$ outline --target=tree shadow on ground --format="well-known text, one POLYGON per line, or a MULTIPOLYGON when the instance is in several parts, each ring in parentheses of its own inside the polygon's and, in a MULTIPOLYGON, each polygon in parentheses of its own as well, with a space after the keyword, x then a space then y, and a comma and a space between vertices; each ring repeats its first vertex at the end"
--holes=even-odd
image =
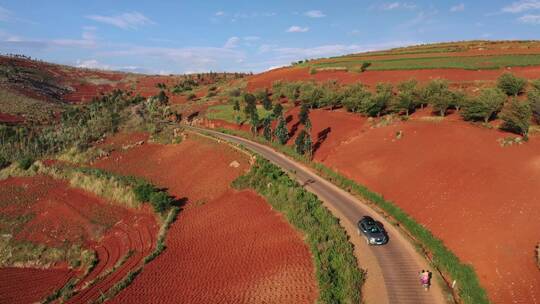
POLYGON ((331 131, 332 130, 331 127, 328 127, 324 129, 317 134, 317 140, 314 145, 313 148, 313 154, 315 154, 318 150, 322 144, 327 139, 328 135, 331 131))

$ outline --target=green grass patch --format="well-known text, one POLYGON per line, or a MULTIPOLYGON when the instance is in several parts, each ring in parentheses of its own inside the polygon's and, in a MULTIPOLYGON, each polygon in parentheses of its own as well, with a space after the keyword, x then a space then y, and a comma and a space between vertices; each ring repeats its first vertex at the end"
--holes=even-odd
POLYGON ((233 186, 239 189, 252 188, 265 197, 272 207, 284 214, 290 223, 305 234, 315 261, 317 277, 320 289, 319 302, 324 303, 359 303, 361 298, 360 290, 364 279, 364 274, 359 268, 353 252, 353 248, 344 229, 340 225, 338 220, 327 210, 316 196, 307 191, 279 168, 262 158, 258 158, 256 163, 246 175, 240 177, 233 182, 233 186))
MULTIPOLYGON (((506 55, 484 56, 456 57, 440 57, 384 59, 370 58, 369 60, 372 64, 367 70, 406 70, 429 69, 465 69, 469 70, 498 69, 506 67, 518 67, 540 65, 540 54, 531 54, 529 55, 506 55)), ((308 63, 307 66, 313 67, 319 69, 343 67, 341 68, 352 69, 366 61, 366 57, 342 57, 322 62, 318 62, 308 63)))
MULTIPOLYGON (((216 120, 221 120, 226 121, 232 123, 237 123, 236 117, 238 116, 241 122, 246 122, 247 118, 245 114, 242 110, 238 112, 235 112, 232 104, 223 104, 221 105, 217 105, 209 107, 205 116, 209 119, 216 120)), ((261 105, 257 105, 257 110, 259 117, 261 120, 272 114, 272 111, 268 111, 264 109, 261 105)))

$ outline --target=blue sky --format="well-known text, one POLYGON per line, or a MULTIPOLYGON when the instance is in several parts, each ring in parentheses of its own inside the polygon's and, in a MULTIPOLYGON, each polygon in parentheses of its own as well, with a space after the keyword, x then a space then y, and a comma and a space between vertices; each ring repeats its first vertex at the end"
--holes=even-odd
POLYGON ((0 1, 0 52, 23 54, 48 61, 76 66, 150 73, 179 73, 209 71, 248 71, 259 72, 305 58, 316 58, 423 43, 477 39, 540 39, 540 0, 504 1, 495 0, 467 1, 362 1, 358 0, 308 1, 293 0, 273 1, 149 1, 97 0, 89 1, 67 0, 30 1, 20 0, 0 1))

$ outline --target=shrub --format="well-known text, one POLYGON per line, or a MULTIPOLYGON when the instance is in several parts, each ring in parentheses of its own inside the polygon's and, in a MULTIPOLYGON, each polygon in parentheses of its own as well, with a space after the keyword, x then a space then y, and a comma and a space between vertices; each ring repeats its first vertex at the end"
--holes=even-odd
POLYGON ((474 120, 472 121, 482 120, 487 123, 501 108, 507 98, 503 91, 497 88, 487 88, 482 90, 480 94, 477 98, 470 100, 466 103, 464 108, 461 114, 465 120, 474 120))
POLYGON ((140 202, 149 202, 151 194, 155 191, 155 189, 151 184, 145 183, 140 183, 133 189, 136 199, 140 202))
POLYGON ((317 73, 317 69, 313 67, 312 66, 309 70, 309 74, 312 75, 316 74, 317 73))
POLYGON ((217 92, 215 91, 208 91, 207 95, 205 96, 208 98, 213 97, 217 95, 217 92))
POLYGON ((211 86, 207 89, 210 91, 216 91, 217 89, 218 88, 214 85, 211 86))
POLYGON ((529 104, 530 104, 534 119, 535 119, 536 123, 540 124, 540 90, 534 90, 528 93, 528 100, 529 104))
POLYGON ((162 213, 167 210, 171 207, 172 200, 166 192, 162 191, 155 191, 157 192, 152 192, 150 195, 150 200, 149 200, 155 211, 159 213, 162 213))
POLYGON ((371 66, 371 62, 363 62, 360 69, 361 69, 361 72, 363 72, 367 70, 367 68, 371 66))
POLYGON ((34 159, 30 157, 26 156, 18 160, 18 164, 20 169, 24 170, 28 170, 32 165, 34 163, 34 159))
POLYGON ((540 79, 535 79, 537 80, 532 80, 530 83, 532 87, 533 90, 537 90, 540 91, 540 79))
POLYGON ((501 128, 508 131, 518 134, 522 135, 527 138, 529 127, 530 121, 532 116, 532 112, 530 107, 527 102, 521 102, 516 99, 518 98, 512 98, 512 100, 506 104, 501 112, 500 117, 504 122, 501 128))
POLYGON ((497 83, 497 87, 503 91, 506 95, 511 96, 516 96, 523 92, 526 84, 527 83, 525 79, 516 77, 516 76, 510 73, 504 73, 498 78, 497 83))
POLYGON ((9 166, 10 164, 10 162, 2 155, 0 155, 0 170, 5 168, 9 166))

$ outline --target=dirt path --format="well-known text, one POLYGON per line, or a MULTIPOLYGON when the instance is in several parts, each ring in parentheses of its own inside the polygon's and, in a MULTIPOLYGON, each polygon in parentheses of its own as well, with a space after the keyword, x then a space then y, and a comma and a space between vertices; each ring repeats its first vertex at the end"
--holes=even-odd
POLYGON ((297 163, 268 147, 242 138, 204 129, 205 132, 209 132, 215 136, 233 143, 241 144, 245 147, 261 155, 289 172, 293 172, 298 182, 305 184, 306 188, 318 196, 340 220, 350 236, 355 248, 355 253, 362 268, 367 269, 368 274, 364 290, 364 298, 366 303, 409 303, 413 304, 428 303, 449 303, 448 295, 443 292, 439 277, 435 276, 431 290, 427 293, 422 289, 418 281, 418 272, 422 269, 430 269, 426 260, 416 251, 411 243, 393 226, 364 203, 317 175, 307 168, 297 163), (356 234, 355 223, 363 215, 369 215, 382 222, 389 233, 391 240, 388 245, 377 247, 369 246, 356 234))

